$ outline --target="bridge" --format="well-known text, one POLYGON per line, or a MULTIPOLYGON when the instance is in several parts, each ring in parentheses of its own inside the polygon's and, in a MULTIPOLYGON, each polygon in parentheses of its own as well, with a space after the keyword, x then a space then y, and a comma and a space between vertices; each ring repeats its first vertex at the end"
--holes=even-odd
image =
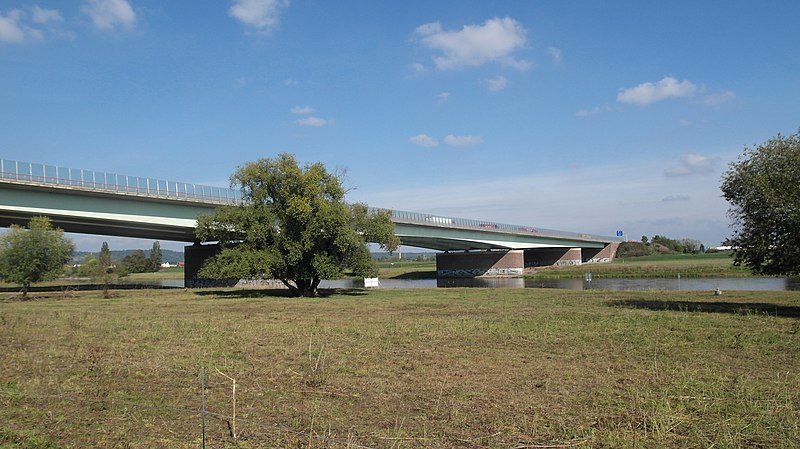
MULTIPOLYGON (((232 189, 111 173, 0 159, 0 226, 24 225, 34 216, 48 216, 54 225, 67 232, 189 242, 194 244, 186 247, 187 277, 198 269, 200 264, 214 249, 199 245, 194 234, 197 217, 203 214, 212 214, 216 207, 240 203, 240 193, 232 189)), ((440 276, 461 276, 521 274, 526 266, 572 264, 611 260, 621 239, 486 221, 404 211, 391 210, 396 233, 403 245, 444 251, 437 255, 437 271, 440 276)))

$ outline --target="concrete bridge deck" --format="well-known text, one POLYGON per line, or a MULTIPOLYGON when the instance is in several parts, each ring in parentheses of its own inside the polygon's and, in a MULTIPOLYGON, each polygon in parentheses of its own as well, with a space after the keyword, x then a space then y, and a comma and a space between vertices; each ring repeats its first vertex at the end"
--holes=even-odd
MULTIPOLYGON (((56 226, 68 232, 190 242, 196 242, 194 231, 198 215, 214 213, 215 207, 240 203, 240 192, 231 189, 171 181, 0 159, 0 226, 27 223, 32 216, 47 215, 56 226)), ((600 236, 479 220, 403 211, 391 210, 396 232, 403 245, 449 252, 521 252, 523 259, 512 262, 517 267, 564 262, 580 263, 597 259, 608 259, 614 255, 598 257, 607 248, 620 242, 620 238, 600 236)), ((456 260, 451 256, 442 256, 442 260, 456 260)), ((456 272, 464 269, 456 263, 456 272)), ((491 255, 486 260, 498 258, 491 255)))

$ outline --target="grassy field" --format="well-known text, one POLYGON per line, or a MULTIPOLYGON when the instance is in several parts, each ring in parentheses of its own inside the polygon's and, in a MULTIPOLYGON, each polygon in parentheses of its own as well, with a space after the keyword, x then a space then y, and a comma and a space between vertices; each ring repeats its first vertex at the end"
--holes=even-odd
POLYGON ((683 254, 659 255, 622 259, 616 259, 610 263, 575 266, 551 267, 537 269, 533 276, 540 278, 570 278, 583 277, 585 272, 591 271, 594 277, 632 278, 653 277, 669 277, 673 278, 679 275, 683 277, 742 277, 753 276, 749 269, 734 266, 731 257, 724 253, 712 253, 708 254, 683 254))
POLYGON ((158 272, 138 273, 133 273, 121 278, 121 281, 126 282, 143 282, 164 280, 171 279, 178 279, 183 280, 184 276, 184 267, 170 267, 168 268, 161 268, 158 272))
POLYGON ((56 293, 23 302, 0 297, 0 448, 199 448, 201 443, 201 367, 207 372, 207 448, 349 448, 562 448, 800 447, 800 292, 731 292, 720 297, 701 292, 577 292, 543 289, 468 289, 341 291, 320 299, 283 298, 276 292, 249 290, 189 290, 120 290, 112 300, 101 300, 100 292, 56 293), (235 422, 231 379, 236 379, 235 422))
POLYGON ((419 279, 436 278, 436 263, 434 259, 430 261, 401 261, 389 262, 383 261, 377 263, 379 271, 379 277, 384 278, 411 279, 419 279))

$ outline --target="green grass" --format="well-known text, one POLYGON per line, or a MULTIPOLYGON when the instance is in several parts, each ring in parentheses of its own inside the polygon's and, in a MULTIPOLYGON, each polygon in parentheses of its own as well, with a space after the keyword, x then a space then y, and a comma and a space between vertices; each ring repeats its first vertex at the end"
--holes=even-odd
POLYGON ((436 278, 436 263, 434 259, 430 261, 411 261, 381 262, 377 263, 379 270, 379 277, 385 278, 408 279, 423 279, 436 278))
POLYGON ((207 448, 292 447, 471 448, 574 447, 583 448, 800 447, 800 292, 735 292, 718 297, 701 292, 628 292, 472 289, 341 291, 320 299, 288 299, 276 291, 224 290, 117 291, 115 299, 103 300, 99 291, 41 297, 23 302, 0 298, 0 448, 200 448, 200 368, 206 368, 208 388, 207 448), (237 442, 231 437, 232 383, 216 370, 237 379, 237 442))
POLYGON ((158 272, 138 273, 132 273, 120 279, 123 282, 140 282, 177 279, 182 280, 184 279, 184 267, 170 267, 168 268, 161 268, 158 272))
POLYGON ((663 277, 675 278, 679 275, 683 277, 744 277, 753 276, 752 272, 746 268, 734 266, 732 258, 724 253, 714 253, 712 254, 669 254, 620 259, 616 259, 610 263, 594 264, 577 266, 545 267, 536 270, 533 276, 539 278, 581 278, 587 271, 591 271, 594 277, 628 278, 663 277))

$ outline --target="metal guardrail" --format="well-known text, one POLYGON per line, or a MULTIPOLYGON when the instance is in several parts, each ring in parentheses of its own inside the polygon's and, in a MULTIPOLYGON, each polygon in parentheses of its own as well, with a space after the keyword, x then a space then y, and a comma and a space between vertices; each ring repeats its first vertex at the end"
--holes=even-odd
POLYGON ((66 187, 76 187, 93 190, 161 198, 197 200, 226 204, 233 204, 241 201, 241 194, 236 190, 190 183, 161 180, 153 178, 124 175, 119 174, 10 160, 0 159, 0 178, 8 180, 23 181, 39 184, 66 187))
MULTIPOLYGON (((111 173, 0 159, 0 179, 28 182, 34 184, 77 188, 115 193, 170 199, 195 200, 217 204, 236 204, 241 202, 241 194, 239 190, 187 183, 111 173)), ((622 239, 526 226, 413 212, 369 207, 371 212, 390 210, 394 221, 406 223, 452 228, 491 231, 544 237, 563 238, 598 241, 622 241, 622 239)))
MULTIPOLYGON (((540 228, 528 226, 508 224, 481 220, 469 219, 405 211, 391 210, 392 216, 394 221, 414 224, 418 224, 448 228, 453 228, 477 230, 491 231, 531 236, 559 238, 609 242, 623 240, 618 238, 540 228)), ((386 209, 370 208, 372 210, 384 210, 386 209)))

